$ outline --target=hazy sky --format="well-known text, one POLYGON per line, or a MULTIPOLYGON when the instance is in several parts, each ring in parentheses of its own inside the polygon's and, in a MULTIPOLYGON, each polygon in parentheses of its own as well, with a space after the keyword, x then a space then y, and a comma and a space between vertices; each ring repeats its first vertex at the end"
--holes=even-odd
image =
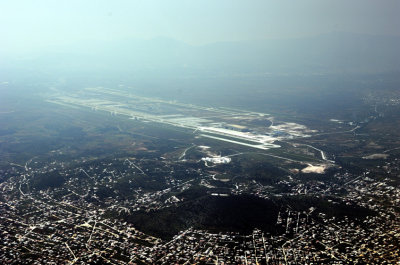
POLYGON ((373 34, 400 35, 400 1, 391 0, 254 0, 158 0, 12 0, 0 0, 0 28, 1 40, 0 51, 28 51, 52 45, 66 44, 67 45, 87 40, 107 40, 127 38, 149 38, 164 36, 184 41, 191 44, 201 44, 219 41, 273 38, 287 38, 307 36, 336 31, 373 34))

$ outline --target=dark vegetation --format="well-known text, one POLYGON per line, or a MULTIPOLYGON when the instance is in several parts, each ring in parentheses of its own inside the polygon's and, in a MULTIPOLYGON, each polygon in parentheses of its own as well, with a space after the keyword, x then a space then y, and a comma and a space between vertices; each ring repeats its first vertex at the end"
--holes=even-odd
POLYGON ((32 187, 36 189, 41 190, 49 188, 54 188, 62 186, 66 179, 64 176, 62 176, 58 170, 53 170, 55 171, 52 171, 40 174, 36 174, 33 179, 32 187))
POLYGON ((265 200, 251 196, 234 196, 228 197, 202 196, 173 207, 163 209, 158 211, 140 212, 121 217, 134 224, 140 229, 148 233, 156 235, 165 238, 170 238, 182 230, 192 227, 217 231, 229 231, 250 232, 255 226, 272 232, 276 232, 273 225, 276 220, 278 210, 272 201, 265 200))
POLYGON ((313 214, 323 213, 330 217, 342 218, 346 216, 351 219, 356 220, 363 220, 366 216, 375 214, 374 212, 363 207, 352 205, 347 205, 341 202, 328 201, 328 198, 322 198, 307 196, 285 197, 277 197, 269 199, 263 199, 256 197, 247 195, 223 197, 213 196, 208 195, 204 189, 192 189, 181 196, 186 199, 182 204, 158 210, 154 210, 149 212, 141 211, 128 215, 124 213, 120 216, 147 233, 158 236, 165 239, 169 239, 180 231, 184 230, 191 227, 213 231, 234 231, 244 233, 250 233, 254 228, 258 228, 273 234, 282 233, 283 231, 281 226, 276 225, 278 212, 289 206, 293 209, 304 212, 308 212, 310 207, 314 207, 318 210, 313 214))

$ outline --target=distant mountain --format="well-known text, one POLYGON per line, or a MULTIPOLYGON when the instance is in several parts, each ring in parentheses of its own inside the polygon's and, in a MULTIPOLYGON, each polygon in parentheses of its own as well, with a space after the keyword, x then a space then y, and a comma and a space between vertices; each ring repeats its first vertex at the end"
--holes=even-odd
POLYGON ((73 46, 61 47, 54 47, 45 52, 23 58, 9 58, 1 65, 6 68, 13 67, 60 72, 104 72, 137 75, 166 76, 207 75, 258 74, 315 74, 348 73, 380 73, 400 70, 400 37, 367 35, 344 33, 332 33, 313 37, 294 39, 248 41, 236 42, 221 42, 198 46, 193 46, 174 40, 166 38, 157 38, 149 40, 120 40, 98 43, 85 43, 73 46))

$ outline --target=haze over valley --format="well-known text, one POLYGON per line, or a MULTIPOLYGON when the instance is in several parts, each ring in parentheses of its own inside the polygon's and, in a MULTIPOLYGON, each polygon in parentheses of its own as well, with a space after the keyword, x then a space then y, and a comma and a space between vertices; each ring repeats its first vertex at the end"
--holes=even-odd
POLYGON ((284 1, 205 1, 201 3, 178 1, 118 1, 111 3, 104 1, 61 1, 56 5, 50 1, 40 0, 35 4, 25 1, 0 3, 2 15, 0 32, 6 40, 0 50, 0 264, 15 264, 395 264, 399 261, 400 219, 400 131, 400 42, 398 1, 354 1, 305 1, 301 4, 284 1))

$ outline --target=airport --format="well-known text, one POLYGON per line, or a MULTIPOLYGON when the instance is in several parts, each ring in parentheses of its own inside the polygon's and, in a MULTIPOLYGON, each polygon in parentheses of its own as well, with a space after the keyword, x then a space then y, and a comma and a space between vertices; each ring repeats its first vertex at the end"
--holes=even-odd
POLYGON ((201 136, 263 150, 281 147, 273 142, 303 137, 307 137, 316 132, 301 124, 281 122, 278 126, 274 118, 270 114, 227 108, 221 108, 205 107, 196 105, 139 96, 122 91, 100 87, 95 88, 87 88, 79 94, 73 95, 55 95, 46 101, 66 106, 77 107, 85 107, 95 111, 103 111, 108 112, 112 115, 121 115, 126 116, 132 119, 166 124, 191 130, 201 136), (258 120, 265 121, 263 125, 254 125, 253 120, 258 120))

